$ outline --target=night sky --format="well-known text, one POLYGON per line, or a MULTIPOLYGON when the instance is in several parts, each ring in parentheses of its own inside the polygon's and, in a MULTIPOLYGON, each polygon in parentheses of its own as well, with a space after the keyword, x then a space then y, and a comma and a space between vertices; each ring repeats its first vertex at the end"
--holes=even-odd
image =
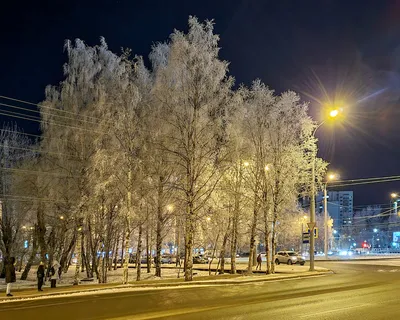
MULTIPOLYGON (((342 103, 346 111, 345 118, 341 124, 334 127, 325 126, 318 132, 320 155, 331 163, 331 168, 339 171, 342 179, 400 175, 399 151, 400 117, 399 111, 400 87, 400 1, 366 0, 337 1, 331 0, 287 0, 263 1, 257 0, 145 1, 112 0, 82 1, 2 1, 0 8, 0 94, 37 103, 44 99, 44 89, 47 84, 56 84, 63 79, 62 66, 66 61, 66 55, 63 49, 65 39, 80 38, 90 45, 99 44, 99 36, 104 36, 110 48, 115 52, 120 52, 121 47, 131 48, 134 54, 147 56, 153 43, 166 40, 174 29, 187 30, 188 15, 194 15, 201 19, 214 19, 216 32, 221 35, 221 57, 231 62, 229 71, 236 79, 236 83, 250 85, 252 80, 259 78, 279 93, 284 90, 292 89, 301 93, 303 99, 310 102, 312 117, 319 121, 319 112, 321 105, 330 99, 342 103)), ((388 203, 390 191, 400 191, 400 183, 378 184, 354 188, 356 205, 388 203)), ((29 133, 38 133, 38 123, 13 119, 29 133)), ((10 120, 0 115, 1 122, 10 120)))

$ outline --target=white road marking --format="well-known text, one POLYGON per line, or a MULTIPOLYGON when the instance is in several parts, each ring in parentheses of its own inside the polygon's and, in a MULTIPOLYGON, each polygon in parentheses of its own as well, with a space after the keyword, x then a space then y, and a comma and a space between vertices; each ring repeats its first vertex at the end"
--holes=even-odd
POLYGON ((359 308, 360 308, 373 305, 372 303, 367 303, 369 304, 363 304, 351 306, 334 309, 324 311, 316 312, 315 312, 308 314, 301 315, 298 317, 303 318, 311 318, 316 315, 321 315, 323 314, 337 312, 350 309, 359 308))

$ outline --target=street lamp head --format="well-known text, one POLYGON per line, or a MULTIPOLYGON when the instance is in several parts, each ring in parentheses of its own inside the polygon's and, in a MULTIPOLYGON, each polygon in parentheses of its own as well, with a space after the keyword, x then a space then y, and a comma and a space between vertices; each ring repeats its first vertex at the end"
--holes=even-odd
POLYGON ((373 231, 375 233, 379 232, 378 231, 378 229, 374 228, 373 231))
POLYGON ((391 193, 391 197, 393 198, 397 198, 398 196, 398 194, 396 193, 391 193))
POLYGON ((249 162, 247 161, 246 161, 242 164, 246 167, 250 166, 249 165, 249 162))
POLYGON ((268 164, 265 166, 265 170, 268 171, 270 170, 270 168, 268 164))
POLYGON ((334 118, 339 114, 339 110, 338 109, 334 109, 329 112, 329 116, 332 118, 334 118))
POLYGON ((208 217, 206 219, 208 222, 212 220, 210 219, 212 218, 208 217))
POLYGON ((168 211, 171 212, 173 211, 173 206, 172 205, 168 205, 167 208, 168 211))
POLYGON ((337 177, 338 176, 334 173, 330 173, 329 175, 328 173, 328 180, 335 180, 337 177))

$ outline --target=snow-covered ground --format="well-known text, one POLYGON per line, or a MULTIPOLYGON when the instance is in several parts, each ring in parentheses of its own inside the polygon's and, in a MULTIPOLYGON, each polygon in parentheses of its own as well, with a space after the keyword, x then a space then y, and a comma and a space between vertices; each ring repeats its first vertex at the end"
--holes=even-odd
MULTIPOLYGON (((178 278, 178 272, 181 278, 184 276, 183 269, 180 270, 172 268, 163 268, 161 272, 162 278, 154 276, 155 272, 155 268, 151 268, 151 273, 147 273, 147 268, 141 268, 141 280, 152 280, 173 279, 178 278)), ((13 289, 30 288, 35 288, 37 284, 36 274, 37 268, 32 268, 28 276, 27 280, 19 280, 22 272, 17 272, 17 282, 13 284, 13 289)), ((75 266, 71 266, 67 273, 63 273, 61 280, 57 280, 57 287, 62 286, 69 286, 74 283, 75 266)), ((109 271, 107 277, 107 283, 121 283, 122 279, 123 269, 119 267, 118 269, 109 271)), ((136 280, 136 269, 132 268, 129 268, 129 282, 136 280)), ((201 276, 208 276, 208 271, 194 271, 195 273, 194 278, 201 276)), ((6 289, 6 285, 4 279, 0 279, 0 291, 4 291, 6 289)), ((82 281, 83 284, 98 284, 98 281, 95 277, 94 281, 82 281)), ((86 278, 86 272, 80 272, 80 280, 86 278)), ((50 281, 46 281, 44 288, 50 286, 50 281)))

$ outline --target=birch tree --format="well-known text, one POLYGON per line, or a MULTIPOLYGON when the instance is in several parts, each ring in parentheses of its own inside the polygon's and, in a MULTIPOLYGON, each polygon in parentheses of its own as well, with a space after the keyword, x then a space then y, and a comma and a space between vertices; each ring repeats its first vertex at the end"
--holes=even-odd
POLYGON ((189 17, 189 30, 187 34, 177 31, 172 34, 168 59, 166 66, 157 71, 154 93, 156 98, 168 112, 169 116, 164 123, 169 128, 163 144, 164 149, 171 154, 175 163, 180 170, 176 184, 176 188, 181 191, 185 199, 185 281, 192 281, 192 256, 194 229, 194 222, 201 209, 208 200, 218 181, 220 173, 219 167, 224 156, 224 144, 223 131, 228 113, 227 107, 230 99, 230 89, 233 83, 233 79, 226 77, 228 63, 218 59, 218 36, 213 33, 213 24, 210 20, 201 24, 195 17, 189 17))

